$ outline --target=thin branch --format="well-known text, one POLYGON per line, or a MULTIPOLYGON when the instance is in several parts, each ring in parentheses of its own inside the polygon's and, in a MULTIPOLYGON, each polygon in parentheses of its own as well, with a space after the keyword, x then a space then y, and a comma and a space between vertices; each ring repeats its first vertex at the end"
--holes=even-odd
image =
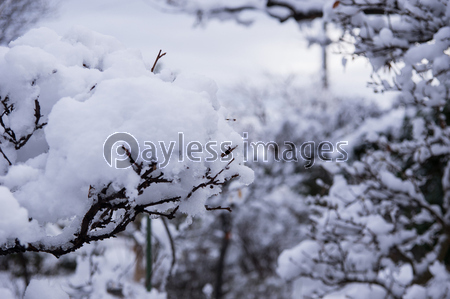
POLYGON ((172 214, 174 214, 173 212, 169 214, 166 214, 158 212, 144 210, 144 213, 146 213, 150 215, 155 215, 168 218, 168 219, 172 219, 176 217, 172 214))
MULTIPOLYGON (((265 6, 255 5, 247 5, 232 7, 228 7, 226 6, 203 11, 200 9, 195 11, 200 21, 203 19, 203 15, 207 15, 208 17, 221 16, 228 14, 232 16, 237 16, 244 11, 260 11, 262 10, 270 16, 282 23, 290 19, 293 19, 298 22, 308 22, 318 18, 323 18, 323 9, 319 8, 312 8, 306 11, 304 9, 300 9, 289 3, 289 1, 273 0, 266 0, 265 6), (282 16, 271 12, 271 8, 283 8, 289 10, 288 14, 282 16)), ((368 15, 383 15, 389 13, 398 13, 399 11, 398 7, 389 7, 377 5, 363 5, 361 11, 368 15)), ((235 18, 239 23, 239 18, 235 18)))
POLYGON ((205 205, 206 210, 210 211, 215 210, 226 210, 230 212, 231 213, 232 211, 230 207, 224 207, 220 206, 214 207, 210 207, 207 205, 205 205))
POLYGON ((8 162, 9 166, 12 166, 12 164, 10 160, 8 158, 4 152, 1 148, 0 146, 0 152, 7 162, 8 162))
MULTIPOLYGON (((34 111, 34 127, 31 133, 23 136, 18 139, 16 134, 12 128, 7 126, 4 121, 3 117, 8 115, 12 113, 15 108, 14 104, 9 104, 9 96, 7 96, 3 99, 0 99, 2 105, 3 111, 0 116, 0 126, 4 129, 4 133, 2 137, 9 142, 13 144, 15 149, 18 150, 24 146, 29 140, 34 133, 38 130, 42 129, 47 123, 40 123, 41 117, 42 117, 40 104, 37 97, 34 101, 35 106, 34 111)), ((7 159, 5 155, 3 155, 8 161, 11 166, 11 162, 7 159)))
POLYGON ((157 63, 161 57, 162 58, 165 54, 166 56, 166 52, 162 54, 161 55, 162 50, 159 50, 159 52, 156 58, 152 68, 151 67, 151 72, 153 73, 157 64, 157 63))

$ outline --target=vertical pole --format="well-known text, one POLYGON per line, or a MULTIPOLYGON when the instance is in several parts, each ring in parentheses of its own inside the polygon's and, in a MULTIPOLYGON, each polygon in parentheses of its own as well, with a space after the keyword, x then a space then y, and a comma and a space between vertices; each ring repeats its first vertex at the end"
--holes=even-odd
POLYGON ((151 239, 152 235, 151 228, 151 220, 149 216, 147 214, 147 236, 146 257, 146 287, 148 292, 150 292, 152 288, 152 243, 151 239))
POLYGON ((327 38, 327 29, 326 31, 327 23, 323 20, 322 27, 323 25, 322 31, 323 29, 323 40, 321 45, 322 51, 322 83, 323 89, 328 89, 328 82, 327 63, 327 47, 329 45, 325 42, 327 38))

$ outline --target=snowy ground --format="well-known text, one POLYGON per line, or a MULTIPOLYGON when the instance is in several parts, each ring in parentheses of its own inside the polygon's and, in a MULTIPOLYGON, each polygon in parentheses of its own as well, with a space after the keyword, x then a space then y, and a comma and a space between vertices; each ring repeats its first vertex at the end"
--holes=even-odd
MULTIPOLYGON (((287 75, 294 74, 307 84, 319 81, 319 73, 321 61, 319 46, 313 46, 309 48, 304 37, 306 33, 314 33, 313 29, 307 29, 302 32, 296 23, 291 21, 282 24, 262 14, 249 13, 244 17, 256 20, 252 26, 246 28, 231 21, 223 22, 214 20, 203 26, 194 26, 196 20, 193 16, 166 13, 156 10, 151 0, 65 0, 60 2, 57 12, 52 18, 41 21, 37 26, 45 26, 63 34, 73 26, 80 25, 101 33, 115 36, 128 47, 140 49, 148 62, 152 62, 158 51, 162 49, 168 53, 163 59, 163 63, 172 70, 193 72, 205 75, 215 80, 220 87, 231 86, 238 82, 252 82, 257 84, 264 81, 264 74, 287 75)), ((366 87, 371 71, 369 64, 363 59, 349 62, 344 72, 341 56, 331 54, 329 62, 331 92, 339 95, 362 96, 373 98, 380 103, 388 103, 386 96, 375 96, 370 89, 366 87)))

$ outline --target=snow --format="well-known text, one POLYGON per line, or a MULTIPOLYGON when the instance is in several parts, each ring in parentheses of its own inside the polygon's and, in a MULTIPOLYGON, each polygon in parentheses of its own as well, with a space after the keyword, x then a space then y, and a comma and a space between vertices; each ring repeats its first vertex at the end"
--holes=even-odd
POLYGON ((24 299, 38 299, 42 298, 55 299, 66 299, 70 298, 68 294, 63 291, 60 286, 49 280, 45 279, 33 279, 28 286, 24 295, 24 299))
POLYGON ((418 285, 414 285, 407 291, 404 297, 404 299, 417 299, 426 298, 426 289, 423 287, 418 285))
POLYGON ((402 192, 407 194, 413 198, 417 198, 417 194, 414 185, 409 181, 403 181, 399 178, 394 176, 391 172, 384 171, 380 173, 380 181, 390 189, 394 191, 402 192))
POLYGON ((4 299, 15 299, 15 298, 10 290, 6 288, 0 288, 0 297, 4 299))
POLYGON ((357 298, 374 299, 383 298, 386 296, 386 292, 379 286, 374 285, 369 288, 360 284, 349 284, 345 286, 342 290, 335 292, 325 296, 324 299, 331 299, 352 298, 357 298))
POLYGON ((312 260, 317 257, 318 253, 321 249, 319 244, 314 241, 310 240, 306 240, 301 243, 297 246, 293 248, 285 250, 282 252, 278 259, 278 265, 277 272, 283 279, 290 280, 297 277, 304 269, 311 271, 315 264, 312 260))
POLYGON ((36 229, 36 222, 29 222, 29 217, 28 212, 25 208, 21 207, 16 199, 9 189, 3 186, 0 186, 0 201, 2 208, 0 211, 0 244, 7 244, 11 241, 17 238, 23 239, 25 241, 34 241, 34 238, 32 229, 36 229))

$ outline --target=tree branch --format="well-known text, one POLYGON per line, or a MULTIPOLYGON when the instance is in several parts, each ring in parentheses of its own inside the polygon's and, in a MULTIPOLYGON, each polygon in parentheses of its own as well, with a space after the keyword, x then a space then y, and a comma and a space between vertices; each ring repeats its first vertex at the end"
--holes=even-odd
MULTIPOLYGON (((49 245, 43 240, 26 244, 21 244, 20 240, 16 239, 13 244, 3 244, 0 248, 0 255, 5 255, 13 253, 30 251, 50 253, 57 257, 75 251, 87 243, 113 237, 118 233, 125 230, 126 226, 135 219, 138 214, 143 213, 165 217, 172 220, 179 208, 179 205, 175 206, 171 213, 167 214, 155 211, 150 211, 146 210, 147 207, 170 203, 176 203, 181 201, 181 196, 162 199, 158 201, 145 204, 135 205, 135 201, 131 201, 127 194, 127 190, 123 188, 117 191, 113 189, 112 183, 109 183, 96 193, 94 187, 89 186, 88 198, 92 199, 92 204, 83 217, 80 222, 78 231, 66 240, 58 245, 49 245)), ((171 180, 164 179, 162 173, 156 177, 149 175, 156 169, 150 164, 148 169, 141 164, 134 163, 134 170, 142 178, 138 188, 140 196, 145 189, 154 184, 161 183, 172 183, 171 180)), ((210 180, 206 182, 194 187, 185 198, 186 201, 196 190, 203 187, 217 185, 221 185, 239 175, 236 174, 222 180, 216 178, 225 171, 234 160, 233 159, 222 169, 218 173, 211 177, 210 170, 204 176, 210 180)))

